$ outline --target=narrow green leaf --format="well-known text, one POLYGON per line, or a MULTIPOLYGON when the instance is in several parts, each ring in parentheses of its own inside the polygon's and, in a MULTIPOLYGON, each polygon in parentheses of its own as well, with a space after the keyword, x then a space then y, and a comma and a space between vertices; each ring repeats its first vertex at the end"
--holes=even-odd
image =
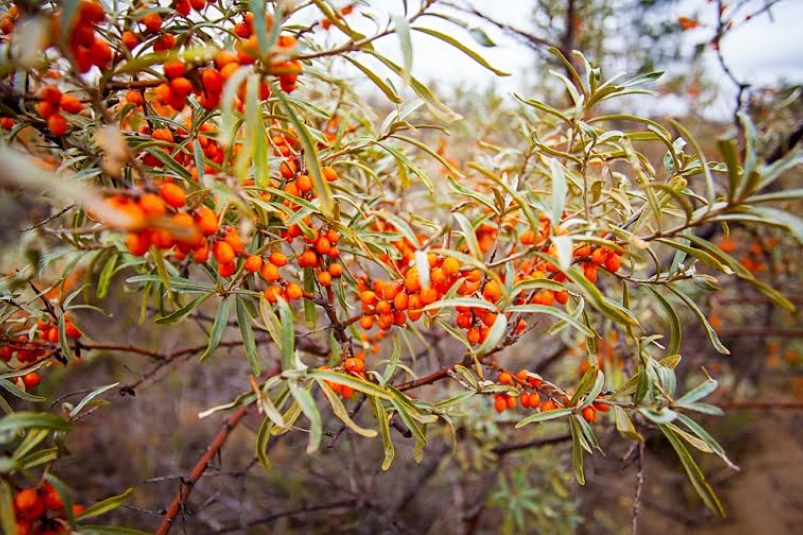
POLYGON ((718 382, 713 379, 708 379, 688 392, 680 398, 675 401, 675 405, 682 405, 686 403, 694 403, 706 397, 714 391, 718 387, 718 382))
POLYGON ((670 341, 666 349, 666 355, 673 355, 678 353, 682 342, 682 327, 676 311, 672 305, 659 292, 648 285, 643 286, 648 289, 659 302, 666 312, 669 323, 670 335, 670 341))
POLYGON ((367 438, 373 438, 378 435, 377 431, 370 429, 363 428, 353 421, 343 403, 335 392, 322 380, 315 380, 325 393, 327 399, 331 405, 334 413, 344 424, 356 433, 367 438))
POLYGON ((665 425, 659 425, 660 430, 667 438, 675 450, 694 488, 706 506, 713 512, 724 518, 726 514, 723 506, 706 480, 703 473, 685 446, 674 432, 665 425))
POLYGON ((641 442, 645 442, 642 435, 636 431, 634 424, 624 409, 618 405, 614 405, 613 408, 616 428, 623 437, 641 442))
POLYGON ((100 395, 120 385, 119 381, 111 384, 105 385, 97 388, 83 398, 70 412, 70 417, 74 418, 91 402, 100 395))
POLYGON ((285 353, 282 346, 281 327, 281 323, 272 306, 263 295, 260 298, 259 308, 260 316, 263 322, 265 328, 273 341, 279 349, 281 354, 285 353))
POLYGON ((134 492, 134 488, 130 488, 121 494, 107 498, 86 508, 85 510, 76 516, 76 520, 79 521, 99 516, 116 509, 120 507, 127 502, 134 492))
POLYGON ((246 355, 253 374, 258 377, 261 373, 261 366, 259 360, 251 322, 251 318, 248 314, 243 303, 245 297, 241 296, 236 296, 236 315, 243 343, 244 351, 246 355))
POLYGON ((288 381, 288 385, 291 393, 295 399, 304 415, 307 417, 311 425, 308 443, 306 450, 307 454, 312 454, 319 448, 322 436, 322 422, 321 415, 310 392, 305 388, 300 386, 292 381, 288 381))
POLYGON ((329 218, 333 218, 333 209, 334 205, 331 190, 328 183, 323 177, 317 150, 317 143, 313 139, 306 124, 301 120, 295 112, 281 90, 275 93, 281 102, 288 119, 296 130, 301 141, 304 151, 304 160, 308 172, 312 178, 314 191, 320 203, 322 213, 329 218))
POLYGON ((167 315, 155 319, 155 323, 163 325, 174 325, 182 322, 200 306, 207 299, 212 295, 210 294, 205 294, 197 297, 184 306, 167 315))
POLYGON ((604 296, 596 286, 585 278, 581 272, 576 267, 572 267, 568 272, 570 279, 579 286, 590 303, 605 316, 619 323, 631 326, 638 326, 638 322, 631 312, 604 296))
POLYGON ((399 40, 400 44, 402 60, 402 76, 405 83, 408 83, 412 72, 413 53, 409 22, 404 15, 396 15, 392 17, 395 28, 395 32, 399 40))
POLYGON ((458 212, 454 212, 452 214, 457 221, 461 228, 464 239, 469 251, 476 259, 481 260, 482 258, 482 254, 477 240, 475 231, 472 225, 464 215, 458 212))
POLYGON ((681 291, 668 285, 667 288, 680 298, 692 311, 696 315, 703 325, 706 330, 714 348, 715 348, 718 353, 726 355, 730 354, 730 352, 721 342, 716 332, 710 324, 704 314, 691 298, 681 291))
POLYGON ((524 305, 517 305, 506 309, 506 312, 521 313, 528 313, 526 314, 536 313, 547 314, 555 317, 562 321, 566 322, 585 336, 590 337, 597 336, 594 332, 585 325, 564 311, 551 306, 526 304, 524 305))
POLYGON ((4 378, 0 378, 0 387, 15 396, 21 399, 32 402, 41 402, 46 401, 46 398, 30 394, 20 388, 12 382, 4 378))
POLYGON ((204 360, 214 353, 221 341, 225 330, 227 328, 230 313, 231 301, 228 297, 224 297, 221 301, 211 330, 209 342, 205 351, 201 356, 200 361, 204 360))
POLYGON ((295 361, 295 350, 294 321, 293 312, 288 303, 283 299, 279 298, 278 301, 280 328, 279 334, 281 341, 279 345, 281 349, 282 368, 286 371, 296 368, 295 361))
POLYGON ((64 511, 68 524, 72 530, 77 531, 77 527, 74 514, 73 513, 73 504, 69 490, 65 484, 52 473, 49 472, 44 475, 45 480, 55 488, 64 505, 64 511))
POLYGON ((96 292, 96 296, 101 300, 107 296, 111 281, 114 274, 117 261, 119 256, 115 250, 104 265, 99 276, 96 292))
POLYGON ((581 442, 582 431, 574 418, 569 419, 572 441, 572 457, 573 471, 575 478, 580 485, 584 485, 585 481, 583 465, 583 449, 581 442))
POLYGON ((391 86, 383 81, 378 75, 371 70, 348 55, 343 55, 342 58, 346 60, 359 69, 362 73, 366 75, 371 82, 379 88, 391 102, 398 104, 403 101, 391 86))
POLYGON ((563 417, 573 413, 574 409, 570 408, 562 408, 545 412, 541 412, 525 417, 516 424, 515 428, 518 429, 528 424, 542 422, 563 417))
POLYGON ((478 349, 476 352, 478 356, 482 356, 494 351, 502 340, 506 332, 508 322, 505 314, 497 314, 493 325, 490 330, 486 339, 478 349))
POLYGON ((0 526, 2 526, 4 533, 9 534, 17 533, 17 525, 13 501, 14 492, 8 483, 5 479, 0 479, 0 526))
POLYGON ((52 414, 28 412, 18 412, 1 417, 0 419, 0 433, 15 433, 21 430, 28 429, 47 429, 53 431, 69 431, 72 427, 72 423, 67 421, 60 417, 52 414))
POLYGON ((381 467, 383 471, 387 471, 391 466, 395 457, 395 449, 391 435, 389 421, 389 416, 385 411, 380 400, 375 397, 370 397, 369 399, 380 429, 380 433, 383 441, 384 457, 381 467))
POLYGON ((273 466, 267 454, 268 445, 271 435, 271 430, 274 424, 270 418, 266 417, 263 420, 258 431, 256 439, 256 454, 259 461, 266 470, 270 470, 273 466))
POLYGON ((412 27, 413 30, 432 36, 456 48, 468 56, 480 65, 499 76, 508 76, 511 74, 494 67, 484 58, 476 52, 467 47, 460 41, 448 35, 432 29, 421 27, 412 27))
POLYGON ((550 157, 549 162, 552 190, 552 224, 556 226, 560 224, 563 214, 566 197, 568 189, 567 183, 563 169, 556 159, 550 157))
POLYGON ((349 387, 356 391, 361 392, 371 397, 375 397, 380 399, 389 400, 394 398, 393 392, 388 388, 347 374, 316 368, 311 368, 306 371, 307 376, 319 380, 324 380, 332 383, 344 385, 349 387))

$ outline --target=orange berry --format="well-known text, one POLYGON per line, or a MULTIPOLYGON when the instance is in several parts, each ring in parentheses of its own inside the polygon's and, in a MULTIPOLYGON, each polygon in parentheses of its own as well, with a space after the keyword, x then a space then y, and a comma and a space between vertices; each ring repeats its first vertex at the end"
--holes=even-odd
POLYGON ((218 69, 222 69, 226 66, 232 64, 238 66, 239 62, 237 56, 231 52, 223 50, 220 50, 215 57, 215 64, 218 69))
POLYGON ((59 106, 63 97, 61 90, 57 86, 53 85, 46 85, 40 90, 39 95, 43 100, 52 104, 57 107, 59 106))
POLYGON ((620 269, 621 263, 621 257, 616 254, 612 254, 607 257, 604 263, 605 269, 612 273, 616 272, 620 269))
POLYGON ((167 183, 161 186, 160 191, 161 198, 169 205, 175 208, 179 208, 184 206, 186 202, 186 198, 184 190, 174 183, 167 183))
POLYGON ((222 74, 219 70, 212 68, 202 69, 200 73, 201 85, 203 90, 213 95, 218 95, 222 93, 224 81, 222 74))
POLYGON ((19 513, 25 513, 35 508, 39 499, 37 491, 32 488, 26 488, 19 491, 14 498, 14 504, 15 510, 19 513))
POLYGON ((297 171, 297 166, 294 160, 289 159, 282 162, 280 166, 280 172, 283 177, 287 179, 293 178, 297 171))
POLYGON ((341 265, 336 263, 333 263, 329 265, 328 271, 332 277, 339 277, 342 275, 343 269, 341 265))
POLYGON ((553 293, 555 300, 559 303, 563 305, 565 305, 568 301, 569 293, 565 290, 561 291, 557 291, 553 293))
POLYGON ((335 182, 338 178, 337 172, 331 167, 323 167, 321 170, 323 177, 329 182, 335 182))
POLYGON ((495 281, 491 280, 486 283, 483 292, 483 297, 488 301, 494 303, 498 301, 501 296, 501 290, 499 286, 495 281))
POLYGON ((420 291, 421 287, 421 283, 420 278, 418 272, 416 268, 411 268, 407 273, 405 277, 404 284, 405 288, 408 292, 415 293, 420 291))
POLYGON ((281 297, 283 293, 281 286, 274 284, 265 289, 264 294, 266 298, 269 303, 276 303, 279 297, 281 297))
POLYGON ((431 285, 427 288, 422 289, 420 293, 421 301, 423 305, 428 305, 433 303, 438 300, 438 293, 431 285))
POLYGON ((163 104, 168 104, 172 99, 172 91, 169 84, 164 83, 159 85, 155 88, 154 93, 155 99, 159 102, 163 104))
POLYGON ((498 377, 498 382, 503 385, 507 385, 511 384, 512 380, 512 377, 510 373, 506 372, 501 372, 498 377))
POLYGON ((313 183, 311 178, 307 175, 299 175, 297 179, 296 178, 299 191, 303 193, 310 193, 313 189, 313 183))
POLYGON ((173 134, 170 130, 165 128, 159 129, 154 129, 151 135, 154 140, 162 141, 170 143, 174 143, 174 138, 173 134))
POLYGON ((139 198, 138 203, 139 207, 141 208, 144 215, 149 216, 163 216, 166 212, 166 208, 165 203, 160 196, 150 193, 145 193, 139 198))
POLYGON ((469 343, 473 345, 478 343, 480 340, 480 330, 475 327, 468 330, 467 339, 469 343))
POLYGON ((318 265, 318 258, 315 250, 307 249, 299 256, 297 260, 299 267, 313 267, 318 265))
POLYGON ((176 78, 182 76, 185 72, 186 68, 185 64, 180 60, 174 59, 170 59, 164 62, 163 69, 164 73, 167 78, 170 79, 176 78))
POLYGON ((373 327, 375 320, 374 316, 370 315, 365 315, 361 317, 359 322, 361 327, 365 330, 369 330, 373 327))
POLYGON ((362 359, 352 357, 345 360, 344 366, 346 371, 354 373, 361 373, 366 368, 362 359))
POLYGON ((235 273, 236 269, 236 265, 233 261, 228 263, 218 263, 218 272, 220 276, 225 277, 230 277, 235 273))
POLYGON ((139 21, 145 26, 147 30, 153 33, 158 33, 161 29, 163 20, 159 13, 149 13, 139 21))
POLYGON ((605 413, 610 411, 610 406, 609 404, 597 401, 593 401, 592 405, 598 412, 602 412, 605 413))
POLYGON ((367 305, 375 305, 378 300, 376 293, 370 290, 367 290, 360 293, 360 300, 362 304, 367 305))
POLYGON ((516 397, 511 396, 507 396, 506 400, 507 408, 509 409, 513 409, 517 405, 517 401, 516 397))
POLYGON ((320 236, 315 242, 315 248, 318 253, 322 255, 326 255, 330 252, 332 247, 330 242, 325 236, 320 236))
POLYGON ((68 113, 75 114, 79 113, 83 109, 84 105, 79 98, 73 95, 66 95, 62 96, 60 105, 62 110, 68 113))
POLYGON ((447 276, 452 277, 458 274, 460 270, 460 266, 458 261, 453 258, 449 257, 443 260, 442 268, 444 272, 447 276))
POLYGON ((82 335, 81 331, 69 320, 66 320, 64 329, 66 337, 72 339, 79 339, 82 335))
POLYGON ((278 267, 281 267, 286 265, 288 261, 286 255, 280 252, 273 252, 269 257, 270 263, 278 267))
POLYGON ((135 256, 143 256, 148 250, 150 246, 150 239, 146 233, 138 233, 130 232, 127 237, 127 246, 130 252, 135 256))
POLYGON ((494 404, 494 408, 498 413, 502 413, 508 408, 507 403, 507 402, 502 396, 495 398, 494 404))
POLYGON ((226 230, 226 235, 224 241, 228 243, 231 247, 235 254, 239 255, 244 253, 244 246, 237 230, 233 227, 228 227, 226 230))
POLYGON ((225 241, 217 241, 213 246, 213 254, 215 258, 219 264, 225 264, 234 263, 235 255, 234 251, 229 243, 225 241))
POLYGON ((47 118, 47 123, 49 131, 55 136, 62 136, 66 134, 69 129, 69 125, 65 118, 59 113, 55 113, 47 118))
POLYGON ((36 106, 37 112, 39 116, 46 120, 58 112, 58 105, 52 103, 44 100, 38 102, 36 106))
POLYGON ((553 305, 555 300, 555 294, 550 290, 541 290, 535 293, 531 301, 532 304, 547 306, 553 305))
POLYGON ((200 206, 196 212, 196 219, 199 229, 204 236, 207 236, 215 234, 219 228, 217 215, 212 210, 206 206, 200 206))
POLYGON ((583 408, 581 412, 583 418, 589 423, 594 423, 597 417, 597 413, 596 409, 592 406, 588 406, 583 408))
POLYGON ((61 498, 56 490, 50 485, 46 490, 44 497, 44 500, 46 508, 52 511, 60 511, 64 508, 64 504, 61 498))
POLYGON ((187 78, 183 77, 178 77, 171 80, 170 84, 171 91, 173 95, 177 95, 180 97, 185 97, 193 92, 194 88, 191 82, 187 78))
POLYGON ((332 282, 332 275, 327 271, 322 271, 317 275, 317 279, 320 285, 326 287, 331 286, 332 282))
POLYGON ((210 251, 207 242, 203 240, 201 244, 193 250, 193 261, 197 263, 204 263, 208 260, 210 251))
POLYGON ((130 51, 140 44, 140 40, 133 32, 129 31, 124 31, 121 37, 121 41, 124 46, 130 51))
POLYGON ((272 263, 268 262, 263 264, 260 273, 262 278, 268 282, 274 282, 280 279, 280 274, 277 266, 272 263))
POLYGON ((51 327, 47 332, 47 341, 54 344, 59 342, 59 335, 58 328, 56 327, 51 327))
POLYGON ((559 408, 559 406, 551 399, 553 398, 550 398, 543 402, 543 403, 540 408, 541 412, 548 412, 559 408))
POLYGON ((289 300, 293 301, 299 299, 303 296, 303 290, 298 284, 294 283, 289 283, 286 289, 287 296, 289 300))
POLYGON ((254 273, 260 270, 263 264, 263 258, 257 255, 250 255, 246 260, 244 265, 244 269, 250 273, 254 273))
POLYGON ((398 292, 393 299, 393 303, 394 309, 398 311, 402 311, 407 310, 409 303, 409 295, 404 292, 398 292))
POLYGON ((23 382, 26 388, 33 388, 39 385, 41 381, 40 376, 36 372, 32 372, 23 376, 23 382))

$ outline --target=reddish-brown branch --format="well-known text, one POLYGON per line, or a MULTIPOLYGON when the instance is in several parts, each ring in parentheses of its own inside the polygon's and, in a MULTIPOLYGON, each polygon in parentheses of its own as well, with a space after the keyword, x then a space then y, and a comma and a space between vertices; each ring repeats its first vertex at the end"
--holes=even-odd
POLYGON ((204 453, 190 473, 188 477, 183 479, 179 490, 167 510, 161 524, 156 532, 157 535, 167 535, 179 513, 191 494, 194 487, 203 475, 209 463, 222 448, 231 433, 253 405, 249 404, 241 407, 226 420, 215 438, 206 449, 204 453))

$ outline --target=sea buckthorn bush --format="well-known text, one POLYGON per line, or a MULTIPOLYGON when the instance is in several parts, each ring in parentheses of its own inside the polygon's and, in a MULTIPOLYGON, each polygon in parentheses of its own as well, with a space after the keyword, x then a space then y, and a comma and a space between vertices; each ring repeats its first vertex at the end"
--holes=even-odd
MULTIPOLYGON (((667 440, 704 505, 719 515, 726 512, 695 459, 706 454, 734 466, 704 423, 723 410, 706 400, 719 383, 707 370, 683 370, 682 339, 687 324, 702 325, 715 351, 729 353, 716 333, 722 318, 697 304, 735 278, 784 310, 795 306, 761 274, 768 268, 757 258, 734 258, 731 227, 801 238, 801 221, 784 207, 801 194, 776 187, 801 158, 792 147, 770 160, 757 153, 758 129, 741 114, 738 133, 721 138, 715 156, 680 123, 621 113, 630 95, 650 92, 661 73, 609 77, 577 51, 551 51, 563 70, 552 74, 565 93, 556 103, 516 94, 495 122, 502 134, 481 127, 451 108, 412 74, 412 41, 424 33, 468 55, 491 75, 502 74, 468 44, 427 24, 440 13, 438 2, 426 1, 364 35, 352 28, 354 16, 373 17, 370 1, 350 4, 192 0, 109 2, 74 0, 0 2, 0 92, 3 96, 0 177, 4 198, 38 208, 30 228, 12 230, 3 248, 0 323, 2 375, 0 515, 5 533, 132 533, 143 528, 166 533, 183 518, 196 486, 242 420, 258 419, 251 445, 267 479, 277 469, 270 450, 279 439, 293 446, 293 458, 360 449, 379 471, 404 470, 398 451, 422 464, 449 454, 463 471, 500 461, 508 442, 536 444, 553 425, 568 429, 569 463, 556 453, 542 470, 563 486, 585 480, 584 461, 602 453, 599 435, 614 428, 624 443, 639 445, 647 433, 667 440), (196 427, 223 416, 225 424, 173 488, 176 497, 139 525, 116 528, 93 522, 146 490, 121 488, 115 496, 80 496, 75 482, 59 477, 78 427, 106 425, 102 414, 124 396, 148 396, 162 371, 189 357, 181 372, 191 377, 215 361, 238 358, 237 396, 201 412, 196 427), (153 365, 133 384, 122 380, 58 398, 54 387, 117 354, 153 365), (112 310, 118 319, 158 333, 176 332, 183 344, 172 352, 148 343, 119 343, 98 327, 112 310), (356 69, 384 101, 368 106, 341 72, 344 66, 356 69), (396 62, 376 51, 373 43, 397 35, 404 61, 396 62), (547 372, 542 347, 572 372, 547 372), (462 145, 445 141, 450 128, 471 132, 462 145), (190 324, 200 325, 204 336, 187 335, 190 324)), ((511 493, 537 497, 539 492, 520 471, 487 499, 502 508, 511 493)), ((324 508, 379 507, 375 502, 332 485, 324 508)))

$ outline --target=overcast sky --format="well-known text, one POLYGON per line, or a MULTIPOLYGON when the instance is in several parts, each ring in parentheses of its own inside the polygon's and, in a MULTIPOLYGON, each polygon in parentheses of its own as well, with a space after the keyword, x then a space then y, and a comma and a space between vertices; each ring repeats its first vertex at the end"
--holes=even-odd
MULTIPOLYGON (((722 50, 729 65, 739 79, 755 85, 776 83, 782 80, 803 84, 803 0, 783 0, 772 8, 773 19, 764 14, 728 34, 722 43, 722 50)), ((468 85, 487 86, 493 75, 455 49, 428 36, 414 33, 414 74, 424 81, 438 80, 440 85, 468 85)), ((512 73, 509 77, 496 79, 497 87, 506 92, 525 89, 528 84, 528 67, 533 63, 533 53, 517 41, 490 27, 486 30, 498 46, 492 48, 481 48, 464 32, 455 26, 429 17, 425 21, 426 26, 448 31, 479 52, 496 67, 512 73)), ((671 19, 675 20, 678 16, 700 17, 701 27, 685 34, 688 45, 709 40, 714 33, 715 5, 704 0, 679 0, 671 9, 671 19)), ((497 19, 525 29, 529 28, 533 0, 473 0, 471 5, 497 19)), ((373 0, 370 7, 373 12, 401 13, 402 0, 373 0)), ((377 42, 377 49, 392 58, 400 58, 399 40, 392 36, 377 42)), ((734 102, 727 93, 708 113, 714 116, 730 114, 734 102)), ((711 53, 710 74, 719 75, 720 70, 711 53)), ((761 5, 764 0, 755 0, 755 6, 761 5)), ((417 2, 409 1, 412 11, 417 2)), ((364 29, 371 32, 370 23, 364 29)))

